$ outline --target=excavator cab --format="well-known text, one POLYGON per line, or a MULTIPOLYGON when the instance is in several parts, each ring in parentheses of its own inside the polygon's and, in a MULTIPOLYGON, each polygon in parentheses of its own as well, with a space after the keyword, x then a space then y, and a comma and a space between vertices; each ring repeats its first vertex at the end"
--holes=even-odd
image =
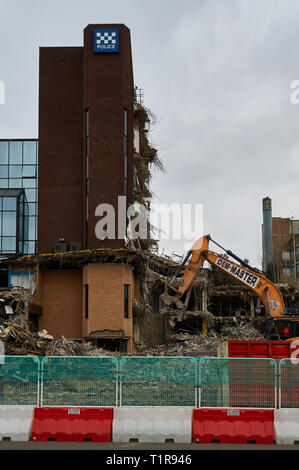
POLYGON ((267 340, 274 340, 291 341, 299 339, 299 317, 274 317, 269 319, 266 326, 264 335, 267 340))

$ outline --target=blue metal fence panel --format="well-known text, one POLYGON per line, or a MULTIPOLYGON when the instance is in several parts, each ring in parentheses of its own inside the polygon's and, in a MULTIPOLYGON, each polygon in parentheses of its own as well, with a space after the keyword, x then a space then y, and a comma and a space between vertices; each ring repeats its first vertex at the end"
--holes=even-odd
POLYGON ((199 359, 200 407, 259 408, 276 408, 277 394, 277 366, 274 359, 240 358, 231 358, 211 357, 199 359))
POLYGON ((40 369, 40 362, 37 357, 29 356, 0 356, 0 405, 38 406, 39 402, 39 395, 40 379, 39 375, 40 369))
POLYGON ((120 360, 120 404, 123 406, 197 406, 197 363, 195 358, 187 357, 152 357, 144 356, 142 357, 125 357, 120 360))
POLYGON ((41 406, 117 406, 118 384, 118 362, 116 358, 103 356, 87 357, 45 357, 42 362, 41 387, 41 406))
POLYGON ((282 359, 279 363, 279 408, 299 408, 299 358, 288 358, 282 359))
MULTIPOLYGON (((275 408, 277 393, 277 368, 276 361, 272 359, 228 358, 159 357, 135 356, 118 358, 107 356, 84 357, 62 356, 57 357, 3 356, 0 360, 0 405, 88 406, 185 406, 255 408, 275 408)), ((280 403, 283 408, 299 408, 299 359, 284 359, 279 362, 280 381, 280 403)))

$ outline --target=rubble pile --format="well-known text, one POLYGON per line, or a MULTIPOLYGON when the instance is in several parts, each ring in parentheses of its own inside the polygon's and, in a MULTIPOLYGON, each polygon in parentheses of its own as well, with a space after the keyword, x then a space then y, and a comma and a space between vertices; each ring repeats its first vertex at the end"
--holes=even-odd
POLYGON ((264 338, 259 331, 252 326, 247 323, 243 321, 243 322, 233 326, 224 326, 222 329, 222 335, 224 340, 238 340, 251 341, 264 340, 264 338))
POLYGON ((4 343, 5 355, 26 355, 49 356, 96 356, 109 355, 114 356, 118 354, 95 347, 91 342, 86 343, 82 343, 64 338, 56 340, 45 330, 38 332, 34 332, 30 331, 25 316, 14 315, 9 319, 0 319, 0 340, 4 343))
POLYGON ((172 336, 169 342, 159 346, 153 347, 149 347, 143 344, 136 345, 136 354, 140 355, 155 356, 179 356, 206 357, 217 356, 218 345, 225 340, 246 340, 251 341, 264 339, 260 332, 245 321, 233 326, 224 325, 220 334, 212 329, 209 332, 207 337, 201 334, 180 333, 172 336))
POLYGON ((118 352, 113 352, 94 346, 91 342, 83 343, 77 342, 79 341, 68 340, 63 337, 61 340, 55 340, 49 343, 45 350, 45 355, 48 356, 116 356, 121 354, 118 352))
POLYGON ((218 345, 221 341, 221 339, 209 336, 207 337, 201 334, 197 335, 193 335, 185 333, 180 333, 172 337, 170 342, 164 344, 159 346, 151 347, 141 344, 136 346, 136 354, 142 356, 185 356, 200 357, 217 356, 217 349, 218 345))
MULTIPOLYGON (((178 323, 166 314, 165 323, 167 319, 169 325, 166 336, 167 340, 159 343, 155 346, 150 346, 151 343, 141 342, 136 344, 134 355, 149 356, 185 356, 202 357, 217 356, 218 345, 224 340, 262 340, 263 336, 258 330, 263 330, 262 325, 257 322, 257 318, 253 319, 242 317, 215 317, 208 312, 195 312, 187 312, 186 322, 178 323), (208 336, 199 333, 196 321, 192 323, 193 319, 206 319, 208 327, 208 336)), ((28 309, 32 295, 30 291, 23 289, 14 289, 9 291, 1 291, 1 297, 10 310, 0 305, 0 339, 4 344, 4 350, 7 355, 67 356, 121 356, 126 354, 118 351, 111 351, 97 347, 91 342, 69 340, 64 337, 57 339, 52 336, 46 331, 35 331, 29 320, 28 309)), ((146 275, 140 279, 143 295, 139 302, 135 301, 134 306, 134 314, 143 324, 148 320, 148 328, 152 330, 154 326, 152 317, 158 318, 151 313, 149 290, 148 284, 155 283, 157 278, 162 282, 169 276, 168 269, 174 270, 176 266, 170 263, 161 264, 164 260, 159 259, 163 274, 154 273, 149 264, 155 259, 154 255, 143 260, 147 266, 146 275)), ((197 282, 200 287, 207 281, 204 277, 198 277, 197 282)), ((156 328, 160 328, 160 323, 156 323, 156 328)), ((158 319, 163 319, 163 314, 158 319)))
MULTIPOLYGON (((10 355, 66 356, 119 356, 126 355, 116 351, 106 350, 95 346, 92 342, 81 342, 67 339, 63 337, 60 339, 55 339, 44 330, 39 332, 32 332, 28 327, 26 317, 19 315, 14 315, 7 319, 0 319, 0 340, 5 344, 5 354, 10 355)), ((224 340, 262 340, 263 338, 260 332, 247 322, 242 322, 231 326, 228 324, 222 327, 221 333, 217 333, 215 329, 210 329, 208 335, 199 334, 181 333, 173 334, 167 343, 152 347, 144 343, 137 343, 133 355, 148 356, 181 356, 204 357, 217 356, 217 349, 219 344, 224 340)))

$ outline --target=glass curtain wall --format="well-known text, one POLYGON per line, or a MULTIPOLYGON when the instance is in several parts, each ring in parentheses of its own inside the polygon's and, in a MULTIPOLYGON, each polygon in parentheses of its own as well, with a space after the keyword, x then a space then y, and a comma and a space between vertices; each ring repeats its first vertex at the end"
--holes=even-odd
POLYGON ((24 253, 26 250, 26 241, 28 238, 28 208, 25 194, 23 189, 0 189, 0 252, 3 254, 9 254, 24 253))
MULTIPOLYGON (((19 201, 19 210, 24 211, 23 214, 19 213, 17 217, 24 218, 24 226, 20 224, 20 220, 13 222, 12 210, 3 209, 3 213, 10 212, 10 215, 5 214, 5 219, 2 219, 4 231, 13 232, 13 224, 15 224, 19 231, 16 235, 16 239, 19 239, 16 252, 27 254, 36 254, 37 228, 38 178, 38 140, 0 140, 0 188, 5 189, 24 189, 24 194, 19 201), (21 252, 21 246, 24 246, 21 252), (24 198, 22 203, 22 197, 24 198)), ((8 242, 4 237, 11 237, 11 235, 5 235, 3 231, 0 236, 2 237, 0 251, 7 254, 12 247, 13 241, 8 242)))

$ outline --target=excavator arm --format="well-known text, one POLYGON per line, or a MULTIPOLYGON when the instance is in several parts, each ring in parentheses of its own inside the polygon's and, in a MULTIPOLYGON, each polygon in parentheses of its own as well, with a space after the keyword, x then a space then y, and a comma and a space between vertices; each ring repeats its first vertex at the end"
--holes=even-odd
MULTIPOLYGON (((182 263, 177 270, 169 286, 175 295, 170 295, 166 292, 162 295, 162 299, 168 307, 174 303, 178 310, 184 312, 187 307, 191 290, 192 283, 200 271, 206 261, 243 285, 247 287, 259 297, 265 308, 266 313, 268 317, 265 333, 267 339, 281 339, 289 341, 299 340, 299 318, 286 313, 284 301, 281 293, 278 287, 262 272, 252 267, 243 260, 211 239, 210 235, 205 235, 194 244, 182 263), (209 244, 211 240, 216 244, 228 255, 238 261, 237 264, 226 257, 209 250, 209 244), (180 275, 183 270, 183 276, 177 288, 173 286, 175 279, 180 275), (184 303, 181 299, 185 296, 184 303)), ((184 314, 178 315, 182 320, 184 314)))
MULTIPOLYGON (((222 255, 216 253, 209 250, 209 243, 211 239, 210 235, 206 235, 198 240, 192 247, 187 256, 190 260, 186 267, 180 284, 177 289, 172 288, 176 293, 176 298, 179 299, 186 293, 205 262, 206 261, 251 290, 258 296, 265 307, 267 315, 273 317, 279 317, 285 315, 285 307, 283 298, 279 289, 261 272, 253 268, 229 251, 224 250, 229 254, 239 260, 243 264, 238 264, 231 261, 222 255)), ((187 261, 186 258, 170 283, 171 285, 180 272, 187 261)))
POLYGON ((216 253, 209 251, 202 253, 203 258, 207 260, 211 264, 250 289, 258 296, 265 307, 266 313, 270 316, 274 317, 283 316, 285 312, 285 307, 283 298, 279 290, 265 275, 254 272, 240 265, 235 263, 216 253))

